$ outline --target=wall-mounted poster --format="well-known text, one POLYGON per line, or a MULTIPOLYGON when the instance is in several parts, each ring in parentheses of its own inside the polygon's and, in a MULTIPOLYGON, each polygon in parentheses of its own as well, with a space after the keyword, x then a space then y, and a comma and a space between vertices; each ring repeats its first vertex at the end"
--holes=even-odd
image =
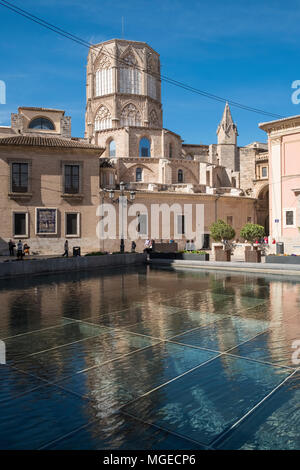
POLYGON ((56 234, 57 232, 57 209, 43 208, 37 208, 36 211, 36 233, 39 234, 56 234))

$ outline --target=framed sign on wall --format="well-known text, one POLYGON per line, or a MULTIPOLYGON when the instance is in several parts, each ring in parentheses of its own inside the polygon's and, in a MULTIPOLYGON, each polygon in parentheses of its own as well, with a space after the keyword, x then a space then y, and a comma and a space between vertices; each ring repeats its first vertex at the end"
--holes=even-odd
POLYGON ((40 234, 43 235, 48 234, 53 235, 57 234, 57 209, 51 208, 37 208, 36 211, 36 234, 40 234))

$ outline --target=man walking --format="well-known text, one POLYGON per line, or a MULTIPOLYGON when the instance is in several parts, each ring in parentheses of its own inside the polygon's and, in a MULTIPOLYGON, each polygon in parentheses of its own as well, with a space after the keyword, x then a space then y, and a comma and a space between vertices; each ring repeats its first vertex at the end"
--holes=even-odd
POLYGON ((64 257, 64 256, 68 257, 68 248, 69 250, 68 245, 68 240, 66 240, 64 244, 64 252, 62 256, 64 257))
POLYGON ((17 257, 18 261, 20 258, 22 261, 23 257, 23 245, 21 240, 19 240, 19 242, 17 244, 17 257))

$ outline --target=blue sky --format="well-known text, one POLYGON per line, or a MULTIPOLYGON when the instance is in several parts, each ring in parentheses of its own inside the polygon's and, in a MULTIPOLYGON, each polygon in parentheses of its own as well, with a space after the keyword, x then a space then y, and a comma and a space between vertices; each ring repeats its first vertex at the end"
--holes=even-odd
MULTIPOLYGON (((300 0, 266 0, 262 1, 226 0, 203 1, 163 0, 129 0, 125 1, 87 0, 10 0, 16 5, 85 39, 95 43, 121 36, 121 17, 125 18, 125 39, 145 41, 161 54, 162 74, 214 94, 285 116, 300 114, 300 105, 293 105, 291 99, 291 83, 300 78, 299 62, 300 40, 300 0)), ((7 83, 7 104, 0 106, 0 125, 10 124, 10 113, 15 112, 18 106, 39 106, 65 109, 67 114, 72 116, 72 135, 82 137, 84 130, 85 93, 85 76, 87 49, 33 23, 0 6, 0 79, 7 83)), ((180 134, 186 143, 216 143, 216 129, 224 108, 223 104, 163 83, 162 94, 165 127, 180 134)), ((240 146, 256 140, 266 141, 265 133, 259 130, 257 123, 273 119, 232 107, 233 118, 238 126, 240 146)))

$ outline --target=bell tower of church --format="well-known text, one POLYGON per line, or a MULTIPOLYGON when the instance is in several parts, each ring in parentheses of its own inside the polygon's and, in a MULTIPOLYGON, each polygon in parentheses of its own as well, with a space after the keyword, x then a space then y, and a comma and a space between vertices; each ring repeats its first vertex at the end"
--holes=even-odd
POLYGON ((217 130, 218 144, 217 149, 219 164, 228 168, 234 171, 238 170, 236 161, 237 157, 237 138, 238 134, 237 127, 234 123, 232 117, 229 105, 226 103, 222 118, 217 130))
POLYGON ((87 94, 85 136, 92 142, 95 138, 96 132, 108 129, 115 130, 119 128, 134 127, 141 127, 162 129, 161 85, 160 78, 160 55, 144 42, 113 39, 93 46, 89 49, 87 68, 87 94))

